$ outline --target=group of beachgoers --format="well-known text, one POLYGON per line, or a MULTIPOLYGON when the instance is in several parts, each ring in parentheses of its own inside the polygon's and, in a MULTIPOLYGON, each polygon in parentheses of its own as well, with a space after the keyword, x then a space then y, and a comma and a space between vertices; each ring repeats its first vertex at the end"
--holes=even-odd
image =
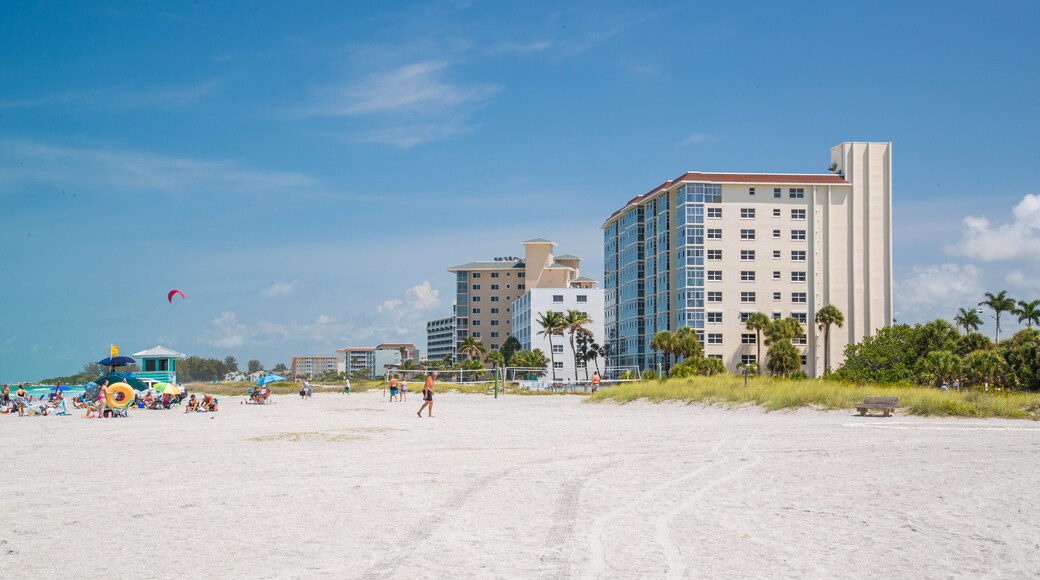
POLYGON ((391 374, 388 383, 390 397, 390 401, 404 402, 407 399, 408 391, 407 377, 402 376, 399 380, 396 374, 391 374))
MULTIPOLYGON (((219 407, 219 402, 213 395, 203 395, 200 399, 194 394, 189 394, 182 388, 180 394, 160 393, 151 388, 141 392, 130 390, 117 396, 122 400, 132 392, 133 399, 121 407, 110 405, 110 386, 106 379, 97 384, 90 383, 82 395, 73 397, 71 403, 73 407, 84 411, 84 418, 106 418, 125 417, 127 408, 154 410, 168 410, 173 406, 185 403, 185 412, 216 412, 219 407)), ((0 392, 0 414, 15 414, 25 416, 69 415, 66 398, 59 383, 50 394, 34 398, 21 384, 12 396, 9 386, 5 385, 0 392)))
POLYGON ((56 386, 53 392, 47 395, 36 398, 27 391, 24 384, 19 384, 16 391, 12 396, 10 385, 4 385, 0 393, 0 414, 16 414, 20 416, 68 414, 66 403, 60 385, 56 386))
MULTIPOLYGON (((408 389, 407 378, 403 376, 399 379, 396 374, 391 373, 388 377, 387 382, 387 386, 389 390, 391 402, 402 402, 407 400, 408 389)), ((423 388, 423 404, 416 414, 421 418, 423 409, 428 409, 428 417, 432 417, 434 385, 434 383, 438 373, 434 372, 426 376, 423 388)), ((344 392, 349 392, 349 388, 344 392)))

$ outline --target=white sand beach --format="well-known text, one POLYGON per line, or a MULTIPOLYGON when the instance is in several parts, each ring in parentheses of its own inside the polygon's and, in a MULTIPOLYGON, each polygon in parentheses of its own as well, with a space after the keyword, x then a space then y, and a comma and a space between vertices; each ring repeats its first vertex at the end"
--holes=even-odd
POLYGON ((392 404, 374 392, 348 395, 319 394, 309 401, 284 395, 267 407, 240 406, 238 397, 222 397, 222 411, 212 414, 142 411, 125 420, 0 417, 5 456, 0 477, 0 578, 114 577, 149 578, 1018 578, 1040 577, 1040 424, 1027 421, 855 417, 846 412, 734 410, 672 404, 584 404, 579 396, 509 397, 439 394, 433 419, 415 417, 420 398, 392 404))

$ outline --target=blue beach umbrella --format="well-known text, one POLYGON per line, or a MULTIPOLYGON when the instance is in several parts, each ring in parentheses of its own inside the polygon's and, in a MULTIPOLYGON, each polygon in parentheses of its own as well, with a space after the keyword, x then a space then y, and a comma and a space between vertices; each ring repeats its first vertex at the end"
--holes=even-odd
POLYGON ((262 386, 271 383, 281 381, 285 381, 286 378, 273 374, 268 374, 260 378, 257 382, 257 386, 262 386))
POLYGON ((97 362, 99 365, 112 367, 119 366, 126 366, 137 362, 133 358, 126 356, 118 356, 114 357, 107 357, 97 362))

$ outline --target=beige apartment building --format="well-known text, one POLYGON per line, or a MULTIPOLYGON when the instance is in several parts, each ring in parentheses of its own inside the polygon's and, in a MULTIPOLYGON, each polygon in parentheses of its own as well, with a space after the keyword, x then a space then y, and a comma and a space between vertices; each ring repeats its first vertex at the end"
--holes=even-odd
POLYGON ((794 317, 803 322, 807 337, 799 342, 805 372, 814 377, 824 374, 823 338, 813 321, 814 313, 826 304, 833 304, 846 316, 843 328, 831 328, 830 361, 834 369, 842 363, 844 347, 892 323, 891 143, 846 142, 832 148, 828 174, 774 174, 689 172, 631 200, 605 222, 605 321, 610 366, 655 368, 662 358, 648 346, 655 332, 689 326, 700 331, 706 355, 720 358, 734 373, 741 362, 756 362, 756 336, 743 325, 749 313, 762 312, 774 318, 794 317))
POLYGON ((513 332, 513 303, 530 289, 541 288, 595 288, 596 281, 580 276, 580 258, 572 255, 554 255, 555 242, 539 238, 523 242, 525 253, 524 258, 510 256, 458 265, 447 269, 456 275, 455 323, 456 345, 469 336, 479 339, 488 350, 498 349, 513 332))

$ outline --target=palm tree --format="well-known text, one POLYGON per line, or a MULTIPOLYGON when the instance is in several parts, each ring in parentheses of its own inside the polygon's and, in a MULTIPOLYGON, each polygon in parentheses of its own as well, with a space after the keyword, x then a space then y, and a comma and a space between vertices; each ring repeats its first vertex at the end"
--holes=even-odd
POLYGON ((830 373, 830 360, 829 337, 830 327, 834 325, 841 328, 844 322, 844 317, 842 313, 838 308, 831 304, 827 304, 818 311, 815 316, 815 321, 819 329, 824 332, 824 372, 825 376, 830 373))
POLYGON ((600 374, 600 368, 598 364, 598 359, 601 357, 605 357, 606 353, 606 349, 597 343, 593 342, 588 347, 587 360, 592 360, 596 366, 596 373, 600 374))
POLYGON ((658 351, 663 355, 665 360, 664 370, 666 374, 669 369, 670 355, 677 352, 677 343, 675 334, 665 330, 656 333, 651 340, 650 345, 651 348, 658 351))
POLYGON ((504 364, 505 360, 504 356, 501 351, 497 349, 492 349, 485 357, 485 363, 490 364, 493 369, 499 366, 504 364))
POLYGON ((1040 324, 1040 300, 1026 301, 1020 300, 1018 303, 1018 308, 1014 309, 1011 313, 1018 315, 1018 320, 1020 323, 1025 322, 1030 329, 1032 324, 1036 323, 1040 324))
POLYGON ((757 364, 755 369, 756 373, 762 366, 761 350, 762 338, 762 332, 770 326, 771 322, 770 318, 765 314, 758 312, 754 312, 749 315, 746 322, 746 329, 756 331, 756 358, 757 364))
POLYGON ((575 345, 575 336, 579 334, 587 336, 591 335, 591 331, 586 326, 592 322, 587 313, 576 310, 569 310, 563 320, 563 330, 567 332, 569 336, 569 341, 572 352, 572 357, 574 361, 574 369, 575 381, 578 381, 578 364, 577 353, 575 345))
POLYGON ((522 346, 518 339, 514 336, 508 336, 503 343, 502 347, 500 349, 505 359, 505 364, 508 365, 511 363, 513 355, 523 349, 522 346))
POLYGON ((675 335, 675 341, 674 350, 675 354, 683 356, 683 360, 700 357, 703 353, 703 348, 700 342, 698 331, 689 326, 685 326, 678 329, 675 335))
POLYGON ((552 365, 552 380, 556 381, 555 370, 555 356, 552 339, 553 335, 562 335, 564 328, 564 316, 560 313, 549 310, 539 315, 537 322, 542 329, 538 334, 547 338, 550 346, 550 358, 552 365))
POLYGON ((994 311, 996 324, 995 337, 995 342, 999 344, 1000 320, 1000 315, 1004 312, 1010 312, 1014 310, 1016 306, 1016 301, 1012 298, 1007 296, 1007 290, 999 292, 996 296, 989 292, 984 293, 987 299, 979 303, 980 306, 986 306, 990 308, 994 311))
POLYGON ((953 318, 956 325, 964 327, 966 334, 977 330, 984 323, 975 308, 960 308, 957 315, 953 318))
POLYGON ((487 348, 482 344, 480 340, 471 336, 467 336, 460 344, 459 349, 459 353, 469 356, 470 359, 477 358, 487 352, 487 348))

